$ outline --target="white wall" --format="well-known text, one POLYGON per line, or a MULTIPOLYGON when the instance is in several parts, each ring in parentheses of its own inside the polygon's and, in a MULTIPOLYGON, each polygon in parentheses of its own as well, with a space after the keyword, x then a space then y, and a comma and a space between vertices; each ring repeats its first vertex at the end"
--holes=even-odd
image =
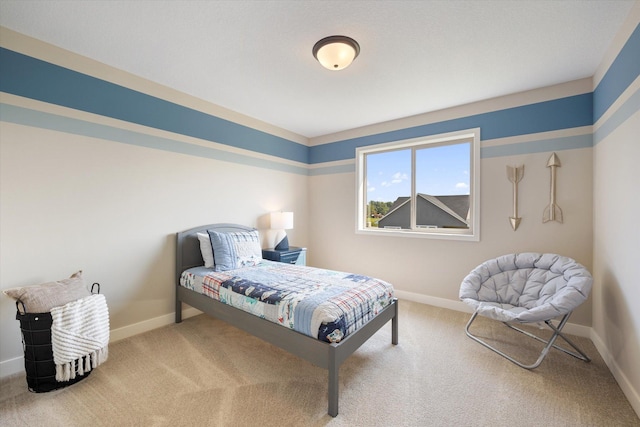
MULTIPOLYGON (((640 224, 637 217, 640 210, 640 198, 638 194, 640 147, 640 76, 622 93, 604 115, 595 124, 593 179, 594 183, 594 241, 593 340, 637 413, 640 414, 640 224)), ((637 3, 606 58, 597 76, 602 77, 614 58, 640 22, 640 3, 637 3)), ((640 64, 640 54, 636 51, 635 64, 640 64)), ((597 77, 594 82, 594 88, 601 82, 597 77)))
MULTIPOLYGON (((197 225, 219 222, 233 222, 257 227, 259 217, 273 210, 285 208, 296 212, 296 229, 289 234, 293 242, 304 244, 306 223, 306 177, 237 164, 189 156, 2 122, 1 127, 0 162, 1 219, 2 287, 24 286, 67 277, 80 268, 84 271, 87 283, 100 282, 110 308, 112 330, 174 312, 174 295, 175 233, 197 225)), ((21 356, 22 349, 13 301, 0 297, 2 322, 1 331, 0 360, 4 361, 21 356)))
POLYGON ((605 352, 612 371, 618 372, 618 383, 633 385, 638 401, 640 397, 637 393, 640 388, 640 312, 639 308, 640 298, 640 228, 638 224, 638 214, 640 207, 637 184, 640 180, 638 161, 640 157, 640 145, 637 140, 640 133, 640 110, 608 137, 595 147, 594 164, 594 189, 595 193, 594 214, 595 241, 594 246, 594 272, 595 284, 593 293, 594 305, 593 317, 594 339, 605 352))
MULTIPOLYGON (((549 202, 550 174, 546 164, 553 151, 545 151, 516 155, 482 158, 481 163, 481 217, 480 242, 467 242, 421 238, 408 238, 355 234, 355 201, 356 183, 355 172, 329 173, 312 176, 310 180, 310 223, 314 226, 309 230, 310 252, 314 264, 326 268, 353 271, 376 276, 393 283, 401 296, 461 309, 465 305, 457 302, 460 283, 468 272, 483 261, 503 254, 526 251, 559 253, 574 258, 590 269, 592 264, 592 183, 591 176, 592 154, 591 147, 556 151, 563 165, 557 171, 557 201, 564 213, 564 223, 542 223, 542 212, 549 202), (523 219, 518 229, 514 232, 509 222, 512 211, 512 185, 506 174, 506 165, 516 166, 523 164, 525 168, 524 178, 519 185, 519 215, 523 219)), ((471 106, 449 109, 445 118, 442 113, 421 115, 422 123, 431 123, 435 114, 440 121, 479 111, 490 111, 501 107, 506 108, 531 99, 550 99, 559 93, 581 93, 590 82, 581 81, 558 87, 541 89, 535 93, 518 94, 471 106)), ((588 128, 488 141, 483 140, 482 147, 516 144, 541 144, 563 135, 591 133, 588 128)), ((589 301, 573 313, 571 323, 587 326, 591 324, 591 306, 589 301)), ((374 133, 378 133, 420 124, 414 117, 405 121, 399 120, 389 123, 387 127, 377 123, 374 133)), ((348 132, 348 138, 371 134, 373 127, 348 132)), ((345 134, 337 134, 334 139, 346 138, 345 134)))
MULTIPOLYGON (((77 270, 83 270, 86 283, 99 282, 109 304, 112 335, 118 337, 172 321, 174 309, 175 233, 199 225, 220 222, 231 222, 258 227, 263 234, 263 246, 269 246, 264 216, 275 209, 295 211, 295 229, 289 232, 291 243, 305 246, 307 239, 307 185, 306 166, 226 146, 2 93, 0 97, 2 119, 0 128, 0 289, 36 284, 68 277, 77 270)), ((0 376, 23 370, 21 338, 13 300, 0 294, 0 376)), ((164 98, 178 98, 181 103, 204 110, 216 108, 198 101, 115 71, 118 82, 164 98)), ((43 45, 10 32, 3 32, 2 43, 36 56, 43 50, 43 45)), ((66 58, 66 66, 85 68, 95 74, 109 74, 109 69, 67 53, 56 58, 66 58)), ((230 113, 234 118, 269 133, 275 129, 230 113)))

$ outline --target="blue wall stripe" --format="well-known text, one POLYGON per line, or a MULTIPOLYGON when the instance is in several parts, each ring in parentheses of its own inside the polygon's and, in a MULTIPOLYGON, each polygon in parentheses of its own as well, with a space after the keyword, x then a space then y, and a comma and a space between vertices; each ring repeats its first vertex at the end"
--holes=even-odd
POLYGON ((0 47, 0 91, 12 94, 101 115, 197 138, 304 163, 308 163, 309 150, 307 146, 164 100, 25 55, 0 47))
POLYGON ((339 165, 324 167, 314 168, 309 170, 309 176, 314 176, 331 174, 346 173, 350 173, 355 172, 355 163, 351 163, 349 164, 339 165))
POLYGON ((171 152, 264 168, 302 175, 308 175, 307 167, 285 164, 266 159, 262 159, 209 147, 183 142, 104 125, 24 108, 7 104, 0 104, 0 117, 2 121, 23 125, 90 137, 171 152))
MULTIPOLYGON (((132 145, 246 165, 301 175, 315 176, 342 173, 352 173, 356 170, 354 163, 314 168, 284 164, 266 159, 262 159, 222 150, 174 140, 76 119, 7 104, 0 104, 0 119, 6 122, 106 140, 132 145)), ((591 147, 593 139, 592 133, 574 136, 487 147, 481 147, 481 158, 490 158, 591 147)), ((637 91, 610 120, 596 135, 601 139, 609 133, 606 129, 614 129, 631 115, 640 110, 640 91, 637 91)))
POLYGON ((510 156, 546 152, 593 147, 593 138, 591 133, 588 134, 566 137, 555 138, 543 140, 509 144, 487 147, 481 147, 480 154, 481 158, 489 158, 510 156))
POLYGON ((640 111, 640 88, 616 110, 594 133, 594 146, 600 142, 621 125, 634 114, 640 111))
MULTIPOLYGON (((588 134, 580 135, 517 143, 486 147, 481 147, 480 157, 484 159, 489 158, 501 157, 566 150, 585 148, 591 148, 593 144, 593 139, 592 134, 588 134)), ((314 176, 341 173, 355 172, 355 163, 310 169, 309 176, 314 176)))
MULTIPOLYGON (((491 112, 310 147, 158 98, 0 47, 0 91, 97 114, 247 150, 308 164, 314 164, 355 158, 355 151, 357 147, 479 127, 484 140, 579 127, 591 124, 602 115, 640 74, 640 26, 639 24, 594 92, 491 112)), ((544 144, 514 144, 483 148, 483 158, 514 154, 584 147, 587 141, 579 138, 551 140, 544 144)), ((637 93, 597 131, 595 143, 599 141, 637 110, 638 97, 637 93)), ((352 170, 341 165, 308 172, 312 175, 352 170)), ((161 137, 142 143, 139 137, 134 144, 163 149, 161 137)), ((218 155, 227 151, 216 150, 218 155)), ((167 148, 180 153, 179 149, 167 148)))
POLYGON ((597 122, 600 118, 627 88, 640 74, 640 23, 629 38, 611 65, 594 91, 594 99, 593 122, 597 122))
POLYGON ((550 131, 592 125, 593 102, 592 93, 587 93, 568 97, 455 119, 377 134, 340 141, 311 147, 309 159, 311 164, 355 158, 355 149, 359 147, 467 129, 480 127, 482 140, 492 139, 550 131))

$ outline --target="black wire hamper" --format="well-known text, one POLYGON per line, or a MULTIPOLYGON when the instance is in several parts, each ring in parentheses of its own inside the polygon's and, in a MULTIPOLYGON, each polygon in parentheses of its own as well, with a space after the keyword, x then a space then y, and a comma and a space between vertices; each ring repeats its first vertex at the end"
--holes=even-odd
MULTIPOLYGON (((17 311, 16 318, 20 323, 24 353, 25 368, 27 384, 30 391, 36 393, 47 392, 66 387, 78 382, 89 376, 92 371, 86 371, 81 376, 78 372, 78 366, 75 367, 76 373, 75 378, 65 381, 56 381, 56 368, 53 356, 51 331, 52 321, 52 316, 50 312, 40 313, 28 313, 22 301, 16 301, 17 311), (22 314, 19 308, 22 304, 22 314)), ((99 283, 94 283, 91 290, 93 294, 96 285, 99 293, 99 283)))

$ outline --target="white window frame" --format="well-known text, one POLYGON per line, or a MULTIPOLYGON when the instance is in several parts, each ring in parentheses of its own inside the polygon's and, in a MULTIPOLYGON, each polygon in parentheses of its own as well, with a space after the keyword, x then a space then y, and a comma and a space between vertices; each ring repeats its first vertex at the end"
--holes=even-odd
MULTIPOLYGON (((403 237, 412 237, 453 240, 480 241, 480 128, 466 130, 415 138, 356 148, 356 234, 403 237), (396 229, 367 227, 365 215, 367 198, 366 171, 365 158, 367 154, 434 144, 448 144, 457 141, 471 141, 470 172, 470 220, 469 229, 430 228, 417 228, 414 223, 412 230, 404 229, 400 230, 396 229)), ((411 192, 412 208, 412 223, 415 222, 415 177, 415 160, 412 158, 412 188, 411 192)))

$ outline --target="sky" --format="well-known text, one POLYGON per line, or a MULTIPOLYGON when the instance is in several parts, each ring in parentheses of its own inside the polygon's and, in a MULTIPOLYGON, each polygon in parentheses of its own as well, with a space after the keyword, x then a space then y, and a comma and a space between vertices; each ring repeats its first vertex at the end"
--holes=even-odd
MULTIPOLYGON (((468 195, 470 179, 470 142, 451 145, 436 146, 418 149, 416 153, 416 178, 417 192, 436 196, 447 195, 468 195)), ((401 150, 367 154, 367 201, 393 201, 402 196, 410 196, 411 188, 411 148, 401 150)))

